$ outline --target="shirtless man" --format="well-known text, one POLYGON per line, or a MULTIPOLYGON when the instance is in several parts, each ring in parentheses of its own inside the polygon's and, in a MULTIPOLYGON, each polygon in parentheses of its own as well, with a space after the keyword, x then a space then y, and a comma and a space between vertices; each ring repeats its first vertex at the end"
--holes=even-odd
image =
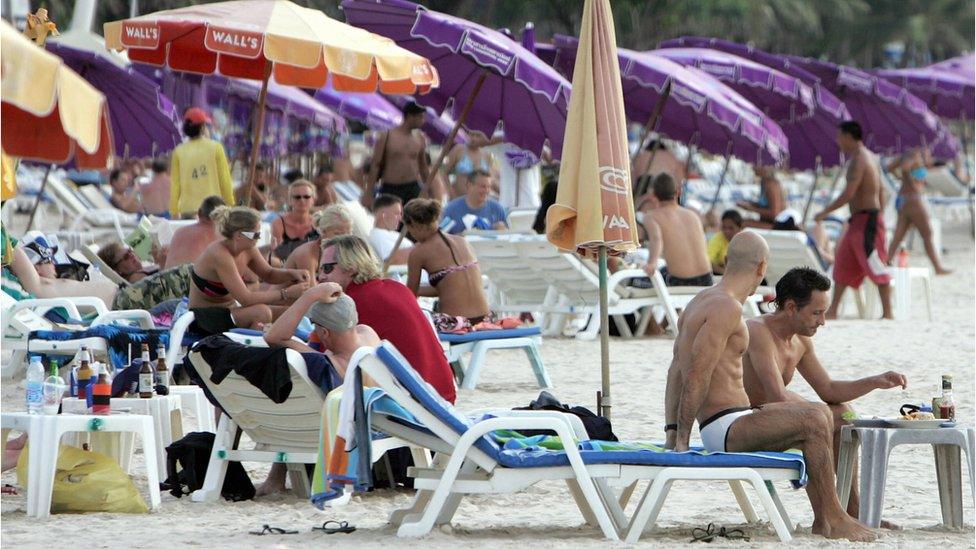
POLYGON ((371 166, 366 182, 366 189, 361 202, 369 210, 376 193, 389 194, 399 197, 405 204, 421 195, 422 186, 429 176, 429 168, 425 154, 427 145, 426 140, 419 131, 425 120, 425 109, 411 101, 403 106, 403 122, 380 137, 374 147, 371 166), (377 181, 383 182, 377 189, 377 181))
POLYGON ((822 222, 829 213, 849 203, 851 214, 848 227, 836 249, 833 277, 836 286, 826 315, 826 319, 835 319, 840 301, 847 287, 859 288, 864 278, 869 277, 878 287, 884 319, 892 319, 890 276, 887 269, 886 231, 882 213, 884 202, 884 194, 877 159, 862 143, 862 129, 856 121, 846 121, 840 124, 837 140, 841 149, 850 161, 846 176, 847 184, 842 194, 815 217, 816 222, 822 222))
POLYGON ((829 538, 844 538, 855 541, 875 540, 875 533, 854 520, 843 510, 836 495, 833 459, 829 444, 832 427, 830 411, 821 403, 774 403, 752 410, 743 383, 742 355, 748 347, 749 333, 742 319, 742 305, 764 279, 769 252, 766 242, 756 233, 743 231, 730 241, 724 278, 716 286, 702 291, 686 307, 678 321, 679 334, 674 346, 674 357, 669 370, 665 397, 666 447, 679 451, 688 451, 692 424, 697 418, 704 447, 710 452, 784 451, 794 447, 802 449, 809 476, 807 491, 814 513, 813 532, 829 538))
POLYGON ((210 217, 211 213, 219 206, 226 205, 221 197, 214 195, 203 200, 197 212, 197 221, 193 224, 181 227, 174 232, 170 242, 169 249, 163 269, 167 269, 195 261, 207 246, 220 238, 210 217))
POLYGON ((703 228, 700 216, 692 210, 679 205, 677 201, 678 186, 674 178, 664 172, 655 178, 653 184, 653 192, 658 204, 645 214, 643 223, 648 235, 649 259, 643 270, 651 277, 657 268, 658 259, 663 254, 667 264, 667 272, 664 282, 669 286, 711 286, 713 282, 711 266, 707 254, 703 228))
POLYGON ((113 206, 118 209, 128 213, 138 213, 142 211, 142 206, 137 195, 132 189, 132 177, 130 172, 122 169, 114 169, 110 172, 109 183, 111 190, 110 201, 113 206))
MULTIPOLYGON (((848 423, 842 415, 853 410, 847 403, 877 389, 907 388, 907 380, 904 375, 892 371, 851 381, 833 380, 816 356, 811 339, 819 327, 825 324, 824 314, 828 303, 829 279, 813 269, 802 267, 790 270, 776 284, 776 312, 745 322, 749 332, 749 347, 743 358, 744 386, 752 406, 762 406, 772 402, 807 402, 804 398, 786 388, 798 371, 829 408, 833 417, 833 452, 835 463, 839 452, 841 428, 848 423)), ((855 475, 847 511, 853 518, 858 516, 859 503, 855 465, 855 475)), ((890 528, 895 526, 882 520, 882 527, 890 528)))

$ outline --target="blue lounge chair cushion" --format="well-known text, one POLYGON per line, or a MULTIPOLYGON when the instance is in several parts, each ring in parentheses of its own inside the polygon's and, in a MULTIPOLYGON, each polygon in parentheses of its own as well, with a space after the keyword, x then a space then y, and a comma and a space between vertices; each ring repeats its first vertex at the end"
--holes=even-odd
MULTIPOLYGON (((263 331, 244 328, 235 328, 230 330, 231 333, 248 336, 257 337, 263 337, 263 331)), ((294 335, 307 342, 310 336, 310 332, 297 328, 294 335)))
POLYGON ((538 327, 528 327, 526 328, 518 328, 498 330, 489 330, 473 332, 462 334, 438 333, 439 340, 445 342, 454 344, 459 343, 465 343, 477 341, 539 336, 541 335, 541 329, 538 327))

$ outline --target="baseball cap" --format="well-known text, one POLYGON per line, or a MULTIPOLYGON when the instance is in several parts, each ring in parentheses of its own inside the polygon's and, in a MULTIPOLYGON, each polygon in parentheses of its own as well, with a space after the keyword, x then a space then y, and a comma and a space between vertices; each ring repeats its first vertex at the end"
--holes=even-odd
POLYGON ((354 300, 345 294, 341 294, 335 302, 329 303, 317 302, 309 309, 308 316, 311 322, 332 332, 344 332, 354 328, 358 323, 358 315, 354 300))
POLYGON ((33 265, 50 262, 54 262, 54 257, 58 250, 58 243, 55 237, 49 237, 38 231, 28 231, 20 242, 21 247, 33 265))
POLYGON ((211 117, 201 108, 194 107, 187 110, 184 115, 184 120, 196 124, 211 123, 211 117))

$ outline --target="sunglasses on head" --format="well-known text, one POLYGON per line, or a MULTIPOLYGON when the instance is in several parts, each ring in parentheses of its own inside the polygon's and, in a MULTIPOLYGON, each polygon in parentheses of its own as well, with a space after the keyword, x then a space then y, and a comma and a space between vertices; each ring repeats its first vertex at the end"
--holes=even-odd
POLYGON ((319 272, 322 274, 330 274, 335 268, 337 264, 335 261, 330 263, 324 263, 319 266, 319 272))
POLYGON ((259 239, 260 235, 260 231, 239 231, 242 236, 251 240, 255 241, 259 239))
POLYGON ((312 196, 310 195, 293 195, 290 197, 294 200, 308 200, 312 198, 312 196))

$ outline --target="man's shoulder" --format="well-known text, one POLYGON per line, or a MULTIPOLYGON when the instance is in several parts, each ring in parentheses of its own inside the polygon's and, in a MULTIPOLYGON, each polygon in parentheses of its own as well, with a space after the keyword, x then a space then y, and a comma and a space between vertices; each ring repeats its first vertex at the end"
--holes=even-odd
POLYGON ((467 209, 466 200, 463 196, 454 199, 448 202, 444 209, 444 213, 459 211, 464 211, 467 209))

